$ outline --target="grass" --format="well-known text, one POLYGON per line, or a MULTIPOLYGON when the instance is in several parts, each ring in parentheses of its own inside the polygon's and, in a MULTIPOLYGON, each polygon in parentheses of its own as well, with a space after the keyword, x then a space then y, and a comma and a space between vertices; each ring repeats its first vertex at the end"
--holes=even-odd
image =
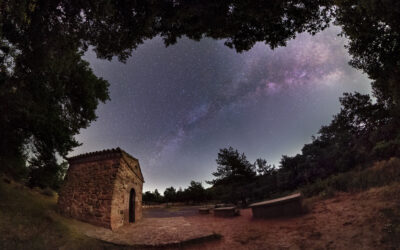
MULTIPOLYGON (((308 199, 310 203, 312 203, 320 199, 329 198, 334 197, 336 192, 361 192, 376 187, 381 187, 385 186, 384 192, 382 196, 383 200, 397 204, 400 204, 400 158, 391 158, 391 159, 374 163, 371 167, 359 170, 339 174, 306 186, 301 189, 305 197, 313 197, 308 199)), ((380 210, 381 217, 384 222, 382 243, 386 243, 394 248, 391 249, 400 249, 400 206, 396 205, 395 206, 387 207, 380 210)))
MULTIPOLYGON (((117 249, 121 250, 136 249, 155 249, 149 246, 124 246, 108 243, 85 236, 74 230, 70 219, 57 215, 56 208, 57 195, 53 190, 31 189, 19 183, 14 182, 10 182, 8 178, 0 175, 0 250, 28 249, 31 250, 63 249, 67 250, 72 249, 92 250, 103 249, 117 249)), ((212 239, 219 239, 220 235, 214 235, 203 238, 190 240, 186 242, 173 244, 165 246, 167 248, 178 248, 193 244, 197 244, 212 239)), ((168 210, 175 211, 175 208, 167 208, 168 210)))
MULTIPOLYGON (((0 249, 97 249, 130 249, 126 247, 122 247, 109 244, 87 237, 73 230, 69 225, 69 219, 59 216, 56 211, 57 194, 51 190, 32 190, 21 184, 13 182, 0 175, 0 249)), ((328 198, 334 196, 336 192, 359 192, 374 187, 387 186, 386 200, 396 200, 400 203, 400 161, 397 157, 374 163, 371 167, 339 174, 306 186, 301 189, 305 197, 321 198, 328 198)), ((400 249, 400 207, 383 208, 380 212, 385 222, 383 230, 385 234, 383 240, 400 249)), ((173 212, 177 208, 169 207, 169 211, 173 212)))
POLYGON ((400 204, 400 185, 392 185, 387 187, 383 195, 383 199, 394 201, 398 205, 382 209, 380 211, 384 220, 385 220, 385 224, 383 228, 384 236, 382 240, 386 243, 389 243, 395 249, 400 249, 400 208, 398 204, 400 204))
POLYGON ((87 237, 71 230, 68 226, 68 220, 57 215, 56 210, 56 204, 57 196, 48 190, 32 190, 21 184, 12 182, 8 183, 4 182, 5 177, 0 176, 0 249, 63 249, 107 249, 108 246, 96 240, 87 237))
POLYGON ((323 180, 318 180, 314 183, 301 188, 301 191, 305 197, 318 196, 324 198, 329 198, 334 196, 335 192, 358 192, 366 190, 370 188, 388 185, 392 183, 400 181, 400 158, 391 158, 391 159, 374 163, 372 167, 366 168, 364 169, 351 171, 335 175, 323 180))

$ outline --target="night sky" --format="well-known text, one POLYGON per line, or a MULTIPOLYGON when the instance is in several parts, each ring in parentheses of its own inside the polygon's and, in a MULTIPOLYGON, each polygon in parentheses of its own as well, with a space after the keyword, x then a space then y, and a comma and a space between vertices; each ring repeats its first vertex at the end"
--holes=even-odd
POLYGON ((329 123, 333 115, 341 109, 338 99, 344 92, 357 91, 363 93, 370 93, 370 80, 365 75, 348 65, 349 55, 344 47, 346 40, 336 35, 341 31, 335 26, 314 36, 302 33, 294 40, 289 41, 287 46, 271 51, 267 45, 260 43, 247 52, 240 54, 223 45, 223 41, 204 39, 198 42, 183 38, 167 49, 160 38, 149 40, 135 50, 126 64, 115 61, 98 60, 93 52, 87 53, 86 58, 96 74, 109 81, 111 101, 100 105, 97 111, 98 119, 87 129, 81 131, 77 138, 83 145, 75 149, 70 156, 82 153, 116 147, 120 147, 139 159, 146 183, 144 191, 157 189, 162 192, 169 186, 186 188, 192 180, 200 181, 211 180, 216 167, 215 159, 220 148, 231 146, 246 154, 251 163, 258 157, 265 158, 269 163, 278 165, 282 155, 294 155, 299 153, 304 143, 308 143, 321 126, 329 123))

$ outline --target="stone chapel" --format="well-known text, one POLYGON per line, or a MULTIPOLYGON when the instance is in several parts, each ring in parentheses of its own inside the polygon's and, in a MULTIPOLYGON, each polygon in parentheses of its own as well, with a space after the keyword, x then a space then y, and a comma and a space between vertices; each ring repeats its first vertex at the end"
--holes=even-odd
POLYGON ((99 226, 109 228, 113 230, 119 227, 136 221, 142 218, 142 189, 144 181, 139 162, 138 160, 121 149, 118 148, 88 153, 68 158, 69 168, 62 187, 59 193, 58 208, 61 214, 99 226))

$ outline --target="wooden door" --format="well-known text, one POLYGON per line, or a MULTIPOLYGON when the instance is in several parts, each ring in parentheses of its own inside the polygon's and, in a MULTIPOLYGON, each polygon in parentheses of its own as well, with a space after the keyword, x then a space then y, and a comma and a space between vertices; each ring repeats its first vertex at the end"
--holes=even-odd
POLYGON ((133 189, 131 189, 129 199, 129 222, 132 223, 130 222, 135 222, 135 195, 136 197, 135 190, 133 189))

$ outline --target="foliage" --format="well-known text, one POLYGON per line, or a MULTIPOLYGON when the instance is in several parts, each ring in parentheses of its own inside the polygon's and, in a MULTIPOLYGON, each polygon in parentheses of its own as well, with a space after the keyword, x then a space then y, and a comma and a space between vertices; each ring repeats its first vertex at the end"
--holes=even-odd
POLYGON ((323 180, 319 179, 312 184, 307 185, 301 188, 303 194, 307 197, 318 195, 325 196, 327 192, 334 192, 338 191, 343 192, 349 192, 362 191, 374 187, 389 185, 400 180, 400 158, 392 158, 390 159, 377 162, 371 167, 363 169, 354 170, 332 176, 323 180))
POLYGON ((400 2, 393 0, 382 1, 376 0, 363 1, 349 0, 335 0, 337 7, 335 11, 335 22, 342 27, 343 35, 349 39, 349 43, 347 47, 352 57, 350 64, 356 68, 363 70, 370 78, 374 80, 373 85, 375 92, 379 93, 378 97, 391 104, 396 104, 400 99, 400 89, 398 83, 400 75, 399 67, 400 63, 400 27, 400 2))
POLYGON ((154 192, 146 191, 143 195, 143 202, 146 204, 157 204, 165 202, 175 202, 196 203, 200 203, 209 200, 210 196, 207 194, 207 190, 203 186, 201 182, 191 181, 189 186, 183 190, 179 187, 178 191, 172 186, 165 189, 164 196, 160 195, 156 188, 154 192))
POLYGON ((164 198, 159 192, 156 188, 154 191, 154 192, 147 191, 142 195, 142 199, 145 204, 155 204, 164 202, 164 198))
POLYGON ((381 213, 386 221, 382 230, 384 234, 384 236, 381 241, 389 243, 392 247, 392 249, 398 249, 400 246, 400 210, 397 206, 393 208, 385 208, 380 210, 381 213))
MULTIPOLYGON (((278 193, 287 192, 306 185, 322 185, 324 179, 354 170, 356 166, 400 155, 400 106, 399 70, 400 60, 400 4, 393 0, 383 2, 376 0, 366 1, 344 0, 333 0, 331 1, 283 1, 276 3, 255 1, 206 3, 199 4, 195 13, 190 3, 176 2, 177 10, 181 7, 185 7, 189 14, 184 18, 189 27, 180 26, 167 34, 165 38, 166 43, 175 42, 174 32, 178 31, 194 39, 199 39, 203 36, 210 36, 216 38, 228 38, 227 45, 235 48, 239 51, 248 49, 257 41, 263 41, 274 47, 284 45, 287 40, 295 36, 295 31, 317 32, 327 26, 331 20, 342 28, 342 35, 350 39, 347 47, 352 57, 350 63, 353 67, 363 70, 372 80, 374 101, 370 96, 357 93, 345 93, 340 100, 342 106, 340 112, 334 116, 330 124, 322 127, 312 141, 303 147, 301 154, 293 156, 282 156, 278 170, 271 167, 262 159, 258 159, 252 166, 247 160, 245 156, 232 149, 221 149, 217 159, 218 167, 213 174, 216 178, 209 183, 213 185, 211 195, 215 198, 237 200, 239 196, 255 199, 268 198, 278 193), (209 27, 206 32, 202 29, 210 23, 200 21, 206 12, 209 22, 222 24, 209 27), (219 12, 218 22, 213 18, 216 5, 219 12), (226 23, 227 16, 232 16, 231 24, 226 23), (187 32, 192 28, 196 28, 195 32, 187 32), (297 15, 301 13, 304 18, 297 15)), ((184 20, 178 14, 175 20, 184 20)), ((169 23, 173 24, 174 20, 168 19, 169 23)), ((342 182, 339 177, 335 181, 342 182)), ((361 179, 359 185, 364 185, 361 179)), ((332 192, 327 188, 327 194, 332 192)))
POLYGON ((227 148, 220 149, 217 160, 216 161, 218 165, 216 172, 212 173, 216 178, 208 183, 215 185, 219 185, 237 183, 241 183, 251 181, 256 174, 254 167, 247 159, 244 153, 241 154, 236 150, 231 147, 227 148))
POLYGON ((152 202, 154 202, 155 198, 154 199, 154 194, 152 192, 148 191, 147 191, 142 194, 142 198, 143 204, 148 204, 152 202))
POLYGON ((41 168, 48 168, 54 173, 54 159, 49 154, 65 157, 70 150, 80 144, 74 138, 81 128, 86 128, 96 117, 95 111, 99 102, 108 101, 108 82, 94 75, 87 62, 81 58, 89 47, 101 58, 111 60, 115 55, 123 62, 140 43, 158 35, 164 39, 166 45, 174 44, 182 35, 198 41, 205 35, 216 39, 226 39, 226 45, 239 51, 248 50, 258 41, 264 41, 274 48, 285 44, 288 39, 294 38, 297 33, 305 31, 316 32, 326 27, 329 20, 329 1, 284 1, 280 2, 250 1, 237 2, 233 1, 111 1, 21 0, 6 0, 0 2, 0 138, 0 162, 10 162, 7 168, 3 167, 2 172, 14 168, 24 168, 23 164, 15 164, 11 159, 22 159, 28 145, 28 153, 42 163, 41 168))
POLYGON ((166 190, 164 192, 164 200, 167 202, 171 202, 176 201, 177 197, 176 190, 175 188, 171 186, 172 187, 166 188, 166 190))
POLYGON ((240 153, 236 150, 231 147, 221 149, 216 160, 217 164, 218 164, 216 172, 212 173, 216 178, 213 180, 207 182, 215 186, 225 186, 224 190, 228 195, 224 198, 231 202, 237 203, 240 199, 244 203, 246 203, 247 192, 245 189, 241 188, 246 184, 253 181, 256 175, 256 170, 255 166, 248 161, 244 153, 240 153))
MULTIPOLYGON (((267 174, 255 176, 252 182, 233 185, 226 184, 222 185, 215 185, 205 190, 200 183, 192 181, 190 186, 182 191, 181 187, 175 194, 175 199, 165 199, 169 195, 165 195, 164 199, 158 200, 158 203, 165 202, 178 202, 193 203, 209 201, 233 202, 234 203, 242 202, 244 206, 250 201, 258 201, 282 196, 299 189, 303 193, 305 197, 309 197, 318 195, 324 198, 328 198, 333 196, 335 192, 356 192, 366 190, 373 187, 389 185, 400 181, 400 159, 394 157, 387 160, 377 161, 371 166, 367 164, 368 167, 362 167, 361 165, 346 172, 331 174, 325 178, 319 178, 302 183, 293 181, 297 179, 295 174, 291 171, 291 167, 297 168, 296 162, 291 165, 284 165, 289 169, 274 169, 267 174)), ((148 203, 151 192, 146 192, 143 196, 143 200, 148 203)), ((175 188, 169 187, 163 194, 174 193, 175 188)), ((287 160, 291 161, 291 157, 283 157, 287 160)), ((301 176, 301 171, 296 173, 301 176)), ((153 199, 150 203, 155 201, 153 199)))
POLYGON ((50 188, 58 191, 61 187, 62 182, 66 173, 68 166, 67 162, 62 162, 64 163, 59 164, 54 160, 41 160, 42 154, 39 159, 32 159, 30 166, 30 177, 28 181, 29 186, 33 187, 36 186, 42 188, 50 188))
POLYGON ((256 171, 258 175, 267 175, 271 174, 274 170, 275 166, 270 165, 270 164, 268 165, 266 160, 261 158, 258 158, 253 165, 255 166, 256 171))
MULTIPOLYGON (((4 183, 0 180, 0 195, 1 199, 0 208, 0 249, 35 249, 40 250, 65 248, 68 249, 102 249, 111 248, 111 246, 96 240, 77 233, 70 225, 71 221, 56 214, 56 196, 42 195, 16 182, 9 184, 4 183)), ((38 191, 50 194, 48 190, 38 191)))
POLYGON ((380 210, 380 211, 383 216, 385 223, 383 228, 384 236, 381 241, 389 243, 393 249, 398 249, 400 246, 400 209, 398 205, 400 201, 400 187, 397 185, 389 185, 385 190, 381 198, 385 200, 391 201, 397 205, 392 207, 386 207, 380 210))
POLYGON ((393 135, 398 134, 396 126, 396 119, 390 115, 390 109, 386 106, 379 102, 373 103, 371 99, 368 95, 362 95, 358 93, 351 94, 345 93, 340 100, 342 107, 339 113, 335 116, 330 124, 321 128, 317 137, 314 137, 312 143, 305 145, 302 150, 302 154, 292 157, 284 156, 281 161, 281 165, 279 173, 281 177, 281 181, 284 189, 292 189, 313 182, 318 179, 323 179, 333 174, 347 171, 352 169, 357 165, 382 159, 392 156, 396 156, 398 151, 397 142, 397 137, 393 138, 393 135))
POLYGON ((201 182, 191 181, 190 186, 184 191, 185 195, 187 198, 187 200, 194 202, 202 202, 206 200, 206 192, 201 182))
MULTIPOLYGON (((96 118, 95 111, 99 102, 105 102, 108 98, 108 83, 104 80, 95 76, 87 63, 81 59, 88 40, 94 39, 94 31, 89 39, 89 32, 86 38, 82 37, 84 24, 78 21, 80 17, 71 13, 63 13, 68 7, 54 1, 30 1, 2 1, 0 20, 0 42, 2 46, 1 51, 3 56, 0 60, 4 69, 0 78, 0 135, 2 139, 0 143, 0 159, 21 158, 25 150, 32 156, 33 168, 48 169, 43 171, 49 174, 59 175, 55 166, 56 154, 64 158, 70 150, 80 144, 74 138, 81 128, 85 128, 96 118)), ((42 185, 54 185, 45 183, 34 183, 42 185)), ((32 174, 38 174, 33 170, 32 174)), ((30 176, 37 180, 36 176, 30 176)))
MULTIPOLYGON (((369 95, 345 93, 340 100, 342 107, 339 113, 334 116, 330 124, 321 128, 317 136, 313 137, 313 141, 302 148, 302 153, 291 157, 283 155, 278 169, 270 168, 263 159, 257 159, 252 169, 262 169, 263 175, 254 176, 252 181, 234 182, 229 177, 232 173, 229 162, 236 161, 217 161, 221 159, 240 159, 235 162, 246 159, 244 154, 240 155, 234 150, 221 150, 221 152, 230 152, 227 157, 220 153, 216 162, 223 162, 222 167, 218 166, 216 173, 221 177, 213 182, 213 187, 219 195, 219 199, 226 199, 229 195, 233 201, 249 199, 254 201, 273 197, 278 194, 283 194, 307 185, 314 188, 320 192, 325 192, 327 197, 332 194, 332 190, 336 190, 336 184, 325 185, 323 180, 332 176, 355 169, 356 166, 361 166, 368 163, 394 156, 399 156, 399 133, 397 125, 397 119, 391 115, 391 107, 379 101, 373 102, 369 95), (218 183, 224 181, 225 188, 217 188, 218 183), (223 189, 226 194, 221 194, 223 189)), ((357 185, 361 188, 365 185, 373 185, 374 181, 381 175, 377 174, 372 176, 360 175, 368 179, 354 179, 353 187, 357 185)), ((347 188, 339 176, 336 180, 333 176, 329 181, 337 181, 338 188, 347 188)), ((248 167, 248 163, 242 165, 248 167)))

